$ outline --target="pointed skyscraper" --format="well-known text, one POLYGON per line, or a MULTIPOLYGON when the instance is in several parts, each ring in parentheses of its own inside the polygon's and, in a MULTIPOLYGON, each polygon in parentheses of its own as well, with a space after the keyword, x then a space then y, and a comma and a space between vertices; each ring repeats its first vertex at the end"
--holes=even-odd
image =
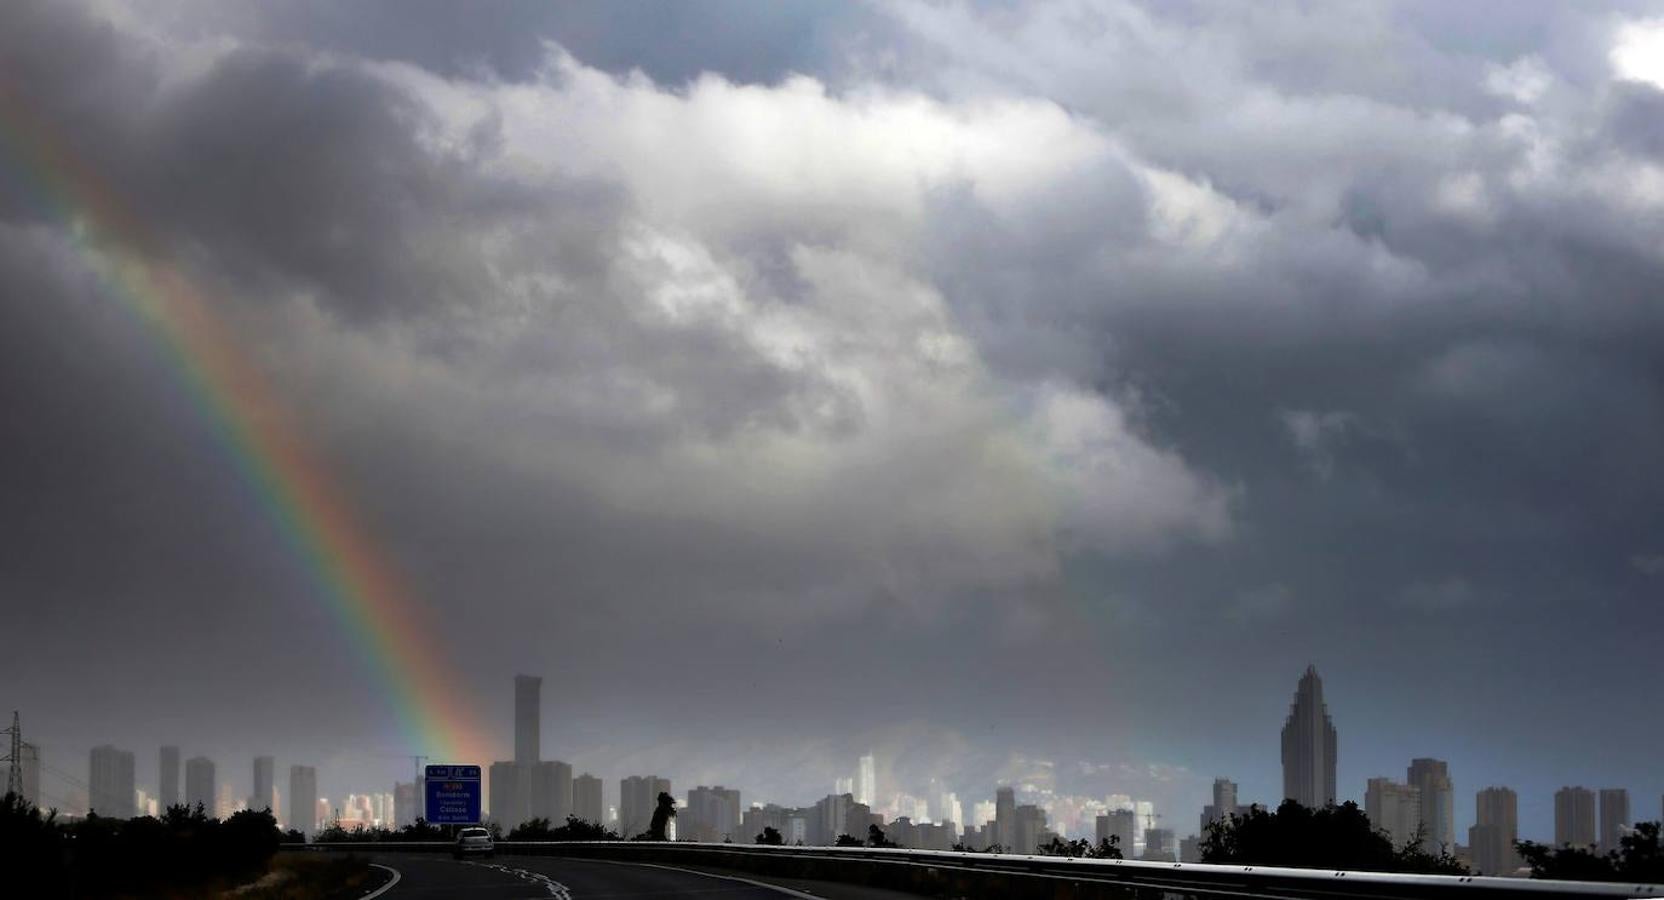
POLYGON ((1336 800, 1336 784, 1337 737, 1323 700, 1321 681, 1313 665, 1308 667, 1298 685, 1291 711, 1282 731, 1282 759, 1284 778, 1284 796, 1308 807, 1321 807, 1336 800))

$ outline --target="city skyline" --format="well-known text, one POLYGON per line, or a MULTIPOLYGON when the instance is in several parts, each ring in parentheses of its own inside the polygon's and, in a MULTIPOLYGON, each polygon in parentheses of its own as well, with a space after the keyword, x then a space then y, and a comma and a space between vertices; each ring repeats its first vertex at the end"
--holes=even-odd
POLYGON ((1664 20, 1643 0, 1566 4, 1477 1, 945 3, 681 3, 651 24, 626 3, 274 4, 252 0, 16 0, 0 37, 0 585, 11 639, 0 661, 0 711, 21 710, 44 800, 120 807, 177 792, 223 810, 285 789, 285 765, 314 766, 322 797, 378 796, 412 780, 413 756, 511 764, 550 812, 576 803, 575 778, 599 777, 609 807, 623 777, 649 775, 801 808, 837 786, 895 816, 992 803, 998 784, 1084 834, 1118 795, 1154 806, 1182 834, 1227 778, 1243 803, 1278 798, 1291 685, 1315 665, 1339 744, 1332 768, 1316 724, 1313 792, 1360 801, 1372 777, 1418 786, 1418 817, 1464 841, 1486 786, 1513 789, 1521 835, 1551 835, 1560 788, 1625 789, 1632 816, 1651 813, 1664 793, 1655 687, 1642 676, 1664 626, 1664 567, 1663 196, 1664 20), (511 679, 541 677, 541 721, 516 737, 511 679), (161 747, 178 747, 179 785, 162 780, 161 747))
MULTIPOLYGON (((853 793, 856 784, 870 796, 879 790, 874 753, 863 753, 855 762, 855 776, 837 778, 831 792, 811 807, 786 807, 765 799, 742 803, 740 789, 700 785, 683 791, 683 820, 677 838, 718 842, 751 838, 739 829, 764 824, 829 843, 839 822, 867 821, 896 829, 909 846, 1029 846, 1055 833, 1067 838, 1119 836, 1129 857, 1163 860, 1193 859, 1210 823, 1256 805, 1274 809, 1280 801, 1240 803, 1236 782, 1217 776, 1194 835, 1181 828, 1157 828, 1156 804, 1117 793, 1075 809, 1061 808, 1025 784, 1022 805, 1014 786, 997 785, 991 803, 973 802, 983 821, 967 821, 935 814, 938 809, 964 810, 933 776, 924 800, 891 783, 893 800, 881 807, 853 793)), ((606 806, 603 780, 586 772, 575 777, 570 763, 541 759, 542 678, 521 674, 514 676, 513 744, 518 759, 490 765, 484 816, 506 829, 539 816, 557 822, 572 814, 632 835, 643 830, 660 793, 673 793, 671 779, 633 775, 620 779, 617 805, 606 806)), ((1519 837, 1517 794, 1506 787, 1489 786, 1475 793, 1475 818, 1462 845, 1453 830, 1455 791, 1446 761, 1424 757, 1411 760, 1403 783, 1384 777, 1369 778, 1359 806, 1396 846, 1419 837, 1429 847, 1457 852, 1487 874, 1519 862, 1511 843, 1519 837)), ((351 794, 333 809, 319 794, 315 766, 291 765, 288 794, 275 788, 273 756, 263 755, 253 759, 254 793, 234 808, 260 809, 262 793, 282 825, 307 832, 331 821, 390 827, 408 825, 420 815, 421 782, 395 783, 392 793, 351 794), (297 802, 314 817, 296 822, 297 802)), ((1324 790, 1338 757, 1336 737, 1316 668, 1309 665, 1299 680, 1282 735, 1285 792, 1324 790), (1325 761, 1314 772, 1312 757, 1325 761)), ((1564 787, 1556 792, 1553 843, 1613 850, 1633 820, 1627 789, 1564 787)), ((103 815, 156 815, 166 807, 136 784, 133 752, 102 744, 90 752, 87 797, 129 797, 129 808, 103 815)), ((195 756, 186 763, 186 798, 215 797, 214 812, 229 815, 233 786, 216 780, 213 761, 195 756)), ((166 784, 180 748, 166 744, 159 749, 159 783, 166 784)))

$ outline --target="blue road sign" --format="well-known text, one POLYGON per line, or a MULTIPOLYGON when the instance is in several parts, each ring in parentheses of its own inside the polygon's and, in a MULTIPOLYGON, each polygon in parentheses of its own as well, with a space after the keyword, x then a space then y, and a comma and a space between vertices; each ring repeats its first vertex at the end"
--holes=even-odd
POLYGON ((427 765, 425 772, 425 819, 432 824, 478 824, 481 819, 481 768, 477 765, 427 765))

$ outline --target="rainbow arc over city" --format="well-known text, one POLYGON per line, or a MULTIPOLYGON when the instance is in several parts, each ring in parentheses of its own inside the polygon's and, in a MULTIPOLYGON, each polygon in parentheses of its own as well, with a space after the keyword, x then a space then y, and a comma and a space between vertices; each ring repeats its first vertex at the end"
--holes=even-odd
POLYGON ((267 377, 249 361, 250 354, 200 285, 166 256, 161 241, 108 181, 84 161, 50 124, 33 112, 14 86, 0 81, 0 186, 15 185, 72 240, 80 258, 98 277, 103 292, 141 323, 209 433, 312 581, 314 599, 327 607, 347 643, 387 701, 407 750, 448 762, 483 762, 489 750, 471 708, 411 590, 351 508, 344 493, 314 452, 267 377))

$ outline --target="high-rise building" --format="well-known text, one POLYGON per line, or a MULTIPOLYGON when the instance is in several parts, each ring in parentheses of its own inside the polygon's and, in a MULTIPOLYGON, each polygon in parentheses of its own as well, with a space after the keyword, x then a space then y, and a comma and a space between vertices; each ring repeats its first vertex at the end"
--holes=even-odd
POLYGON ((825 797, 808 810, 805 819, 805 843, 813 845, 828 845, 834 843, 839 835, 844 834, 850 809, 856 805, 852 794, 833 794, 825 797))
POLYGON ((529 805, 531 818, 546 818, 557 825, 563 824, 572 810, 573 800, 572 769, 569 763, 558 761, 539 761, 532 769, 531 797, 529 805))
POLYGON ((180 803, 180 786, 181 764, 180 751, 177 746, 168 745, 160 747, 158 761, 158 804, 163 811, 180 803))
POLYGON ((709 842, 740 841, 744 836, 739 834, 741 811, 740 790, 728 789, 719 785, 714 787, 698 786, 689 792, 686 808, 677 815, 679 839, 709 842))
POLYGON ((1453 851, 1455 846, 1454 803, 1454 792, 1446 761, 1428 758, 1415 758, 1407 769, 1407 783, 1419 791, 1418 827, 1423 839, 1423 848, 1431 852, 1453 851))
POLYGON ((104 817, 127 819, 136 816, 134 754, 109 745, 100 745, 90 752, 88 785, 89 789, 88 806, 90 811, 104 817))
POLYGON ((266 809, 276 809, 273 805, 273 796, 275 784, 275 762, 272 756, 256 756, 253 762, 253 790, 245 808, 255 811, 266 809))
POLYGON ((621 780, 619 811, 620 834, 627 838, 647 832, 657 806, 659 793, 670 793, 672 789, 670 780, 649 775, 645 776, 630 776, 621 780))
POLYGON ((309 835, 316 829, 317 824, 315 816, 318 798, 316 770, 313 766, 291 765, 289 775, 289 790, 287 800, 286 824, 288 828, 298 830, 309 835))
POLYGON ((199 755, 185 760, 185 805, 195 810, 199 805, 209 815, 214 815, 214 761, 199 755))
POLYGON ((1421 821, 1421 791, 1413 785, 1401 784, 1389 778, 1371 778, 1364 790, 1364 813, 1375 830, 1385 833, 1395 847, 1401 847, 1415 839, 1416 829, 1421 821))
POLYGON ((956 792, 941 792, 933 802, 932 818, 936 825, 949 824, 959 826, 965 824, 963 805, 957 796, 956 792))
POLYGON ((515 753, 514 762, 523 766, 531 766, 540 761, 540 694, 542 678, 537 676, 515 675, 515 753))
POLYGON ((1146 860, 1172 862, 1177 861, 1177 843, 1174 831, 1170 829, 1150 828, 1145 830, 1145 849, 1141 858, 1146 860))
POLYGON ((871 753, 860 756, 854 780, 854 789, 853 794, 855 801, 870 806, 874 806, 877 793, 877 788, 874 757, 871 753))
POLYGON ((1599 821, 1598 850, 1603 853, 1619 850, 1621 846, 1621 840, 1631 822, 1627 789, 1613 788, 1599 790, 1599 821))
POLYGON ((1099 843, 1111 837, 1115 838, 1115 844, 1125 858, 1132 858, 1135 844, 1136 814, 1132 809, 1117 809, 1096 817, 1095 841, 1099 843))
POLYGON ((1142 858, 1146 851, 1145 841, 1147 836, 1147 831, 1156 827, 1157 816, 1154 810, 1153 801, 1134 801, 1132 805, 1135 814, 1137 825, 1134 832, 1134 847, 1138 857, 1142 858))
POLYGON ((228 783, 218 783, 216 787, 216 798, 213 806, 214 816, 223 820, 227 818, 244 807, 242 803, 236 799, 232 786, 228 783))
POLYGON ((1288 718, 1282 731, 1282 757, 1285 797, 1308 807, 1321 807, 1333 802, 1336 795, 1337 736, 1323 700, 1321 681, 1314 666, 1308 666, 1298 685, 1288 718))
MULTIPOLYGON (((417 818, 426 818, 422 807, 424 799, 418 789, 418 782, 395 782, 393 797, 393 813, 391 817, 397 827, 402 828, 413 824, 417 818)), ((494 779, 492 785, 493 794, 497 789, 494 779)), ((519 822, 506 826, 511 828, 519 822)), ((492 821, 498 821, 493 814, 492 821)))
POLYGON ((996 791, 993 841, 1007 852, 1016 852, 1017 835, 1015 829, 1015 813, 1016 807, 1014 789, 1010 787, 999 787, 996 791))
MULTIPOLYGON (((530 819, 528 791, 523 788, 522 773, 522 767, 512 761, 499 761, 491 764, 489 768, 488 803, 488 816, 491 821, 502 826, 506 832, 530 819)), ((399 815, 403 818, 402 810, 399 815)))
POLYGON ((572 783, 573 805, 572 814, 585 821, 596 824, 602 824, 605 812, 603 801, 603 784, 601 779, 586 772, 574 778, 572 783))
POLYGON ((1015 836, 1013 845, 1005 848, 1006 853, 1033 854, 1045 839, 1043 835, 1047 829, 1047 818, 1043 809, 1036 805, 1024 804, 1016 807, 1014 813, 1014 829, 1015 836))
POLYGON ((1509 875, 1520 867, 1521 861, 1513 847, 1518 838, 1517 819, 1517 795, 1511 789, 1504 787, 1491 787, 1477 792, 1475 824, 1469 830, 1469 846, 1474 870, 1483 875, 1509 875))
POLYGON ((1238 785, 1223 777, 1214 779, 1212 791, 1213 802, 1205 806, 1201 814, 1199 834, 1206 835, 1211 824, 1227 820, 1230 816, 1242 813, 1237 801, 1238 785))
POLYGON ((854 781, 853 777, 839 777, 834 779, 833 794, 854 793, 854 781))
POLYGON ((1555 847, 1571 846, 1582 848, 1594 847, 1597 843, 1596 818, 1596 796, 1594 792, 1581 786, 1560 788, 1555 795, 1555 847))

